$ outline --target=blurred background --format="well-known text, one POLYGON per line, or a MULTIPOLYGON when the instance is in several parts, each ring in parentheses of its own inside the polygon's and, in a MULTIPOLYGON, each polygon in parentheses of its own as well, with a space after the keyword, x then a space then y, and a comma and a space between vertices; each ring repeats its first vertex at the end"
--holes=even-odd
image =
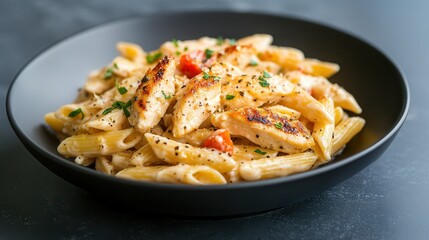
POLYGON ((429 131, 426 127, 429 116, 427 109, 428 97, 427 65, 429 61, 429 36, 428 17, 429 1, 423 0, 402 1, 344 0, 282 0, 217 1, 193 0, 103 1, 88 0, 68 1, 44 0, 30 1, 0 0, 0 166, 4 173, 0 174, 0 239, 36 238, 73 239, 116 238, 156 238, 179 237, 195 239, 207 238, 250 239, 301 238, 320 239, 426 239, 429 235, 429 208, 426 203, 429 199, 429 186, 427 138, 429 131), (200 10, 223 10, 244 12, 251 11, 293 16, 330 25, 360 37, 379 48, 393 58, 404 72, 409 81, 412 103, 408 118, 394 142, 382 157, 372 165, 343 183, 324 193, 288 207, 263 214, 236 219, 206 220, 181 219, 170 217, 148 217, 102 203, 51 173, 35 160, 20 143, 10 127, 5 111, 5 100, 8 87, 19 70, 34 56, 58 40, 92 26, 117 19, 162 11, 196 11, 200 10))

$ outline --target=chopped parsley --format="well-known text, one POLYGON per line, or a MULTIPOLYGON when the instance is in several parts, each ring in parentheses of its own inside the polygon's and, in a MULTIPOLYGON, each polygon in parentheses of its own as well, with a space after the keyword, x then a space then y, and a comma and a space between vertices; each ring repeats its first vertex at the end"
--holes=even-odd
POLYGON ((259 81, 260 79, 259 84, 263 87, 268 87, 270 85, 266 79, 262 77, 259 77, 259 81))
POLYGON ((208 78, 209 80, 210 76, 207 72, 203 71, 203 78, 207 80, 208 78))
POLYGON ((283 127, 282 123, 278 122, 279 123, 275 123, 275 127, 279 129, 283 129, 283 127))
POLYGON ((230 38, 232 39, 229 39, 229 43, 232 45, 235 45, 236 44, 236 40, 234 38, 230 38))
POLYGON ((231 100, 235 98, 235 96, 233 95, 226 95, 226 100, 231 100))
POLYGON ((146 56, 147 63, 151 64, 158 60, 160 57, 161 59, 162 53, 160 52, 156 52, 158 53, 151 54, 153 55, 149 54, 146 56))
POLYGON ((257 66, 258 65, 258 61, 257 63, 254 59, 251 59, 249 63, 251 66, 257 66))
POLYGON ((178 40, 174 38, 171 40, 173 44, 177 49, 179 47, 178 40))
POLYGON ((263 73, 264 74, 257 79, 260 80, 259 83, 262 87, 268 87, 270 85, 266 79, 267 78, 271 78, 271 75, 267 72, 264 69, 263 73))
POLYGON ((220 46, 224 44, 224 38, 221 36, 220 35, 217 39, 217 45, 220 46))
POLYGON ((206 59, 210 59, 213 55, 214 51, 213 53, 213 50, 209 49, 206 49, 205 52, 206 59))
POLYGON ((188 51, 188 46, 185 46, 184 50, 185 52, 188 51))
POLYGON ((68 117, 72 117, 72 118, 77 116, 77 115, 81 114, 81 120, 83 120, 84 116, 84 114, 81 108, 79 108, 73 111, 68 114, 68 117))
POLYGON ((209 75, 207 72, 203 71, 203 79, 208 80, 206 79, 213 78, 214 81, 220 81, 221 79, 221 77, 209 75))
POLYGON ((164 91, 163 90, 161 91, 163 96, 164 96, 165 99, 170 99, 173 97, 170 95, 166 95, 164 91))
POLYGON ((109 67, 105 72, 104 75, 104 79, 106 80, 110 79, 113 75, 114 68, 115 69, 119 69, 116 63, 115 64, 114 62, 113 67, 109 67))
POLYGON ((105 115, 109 113, 115 109, 119 109, 123 110, 124 113, 126 117, 129 117, 130 115, 130 113, 128 109, 131 105, 131 100, 130 100, 126 103, 119 101, 115 101, 112 105, 112 107, 106 109, 101 113, 104 115, 105 115))
POLYGON ((179 51, 177 51, 175 52, 176 56, 178 56, 182 53, 179 51))
POLYGON ((271 75, 267 72, 264 70, 263 73, 263 77, 266 78, 271 78, 271 75))
POLYGON ((122 95, 128 92, 128 90, 124 87, 120 87, 117 82, 115 84, 118 91, 121 95, 122 95))
POLYGON ((257 149, 253 151, 259 154, 264 155, 268 153, 266 152, 264 152, 259 149, 257 149))

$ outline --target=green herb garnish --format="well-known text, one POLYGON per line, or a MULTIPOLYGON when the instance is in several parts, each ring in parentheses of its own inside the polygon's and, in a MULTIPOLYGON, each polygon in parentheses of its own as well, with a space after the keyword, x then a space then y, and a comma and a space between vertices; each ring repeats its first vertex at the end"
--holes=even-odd
POLYGON ((177 51, 175 52, 176 56, 178 56, 182 53, 179 51, 177 51))
POLYGON ((224 44, 224 38, 221 36, 220 35, 217 39, 217 45, 220 46, 224 44))
POLYGON ((260 79, 259 84, 263 87, 268 87, 270 85, 266 79, 262 77, 259 77, 259 81, 260 79))
POLYGON ((203 78, 207 80, 208 79, 210 78, 210 74, 209 76, 208 73, 204 71, 203 72, 203 78))
POLYGON ((283 129, 283 127, 282 123, 278 122, 279 123, 275 123, 275 127, 279 129, 283 129))
POLYGON ((236 40, 232 38, 230 40, 229 38, 229 42, 231 45, 235 45, 236 44, 236 40))
POLYGON ((251 66, 257 66, 258 64, 259 63, 254 60, 252 58, 249 63, 251 66))
POLYGON ((171 40, 173 44, 177 49, 179 47, 178 40, 174 38, 171 40))
POLYGON ((211 75, 210 76, 207 72, 203 71, 203 79, 208 80, 206 79, 213 78, 214 81, 220 81, 221 79, 221 77, 211 75))
POLYGON ((226 99, 229 100, 231 100, 235 98, 235 96, 233 95, 226 95, 226 99))
POLYGON ((206 49, 205 52, 206 59, 210 59, 212 56, 214 52, 212 51, 214 50, 206 49))
POLYGON ((101 113, 104 115, 105 115, 109 113, 115 109, 119 109, 123 110, 124 113, 126 117, 129 117, 130 115, 130 113, 128 109, 131 105, 131 100, 130 100, 126 103, 119 101, 115 101, 112 105, 112 107, 106 109, 101 113))
POLYGON ((268 153, 266 152, 264 152, 259 149, 255 149, 257 150, 253 151, 259 154, 264 155, 268 153))
POLYGON ((184 50, 185 52, 188 51, 188 46, 185 46, 184 50))
POLYGON ((166 95, 164 91, 163 90, 161 91, 165 99, 170 99, 173 97, 170 95, 166 95))
POLYGON ((106 80, 110 79, 113 75, 114 68, 115 69, 119 69, 116 63, 115 64, 114 62, 113 67, 110 67, 105 71, 104 78, 106 80))
POLYGON ((81 120, 83 120, 84 116, 84 114, 81 108, 79 108, 73 111, 68 114, 68 117, 72 117, 72 118, 77 116, 77 115, 81 114, 81 120))
POLYGON ((263 78, 271 78, 271 75, 267 72, 264 70, 263 73, 263 78))
POLYGON ((160 52, 158 52, 151 55, 149 53, 146 57, 147 63, 151 64, 158 60, 162 55, 162 53, 160 52))
POLYGON ((124 87, 120 87, 117 82, 115 84, 118 91, 122 96, 124 94, 127 93, 128 90, 124 87))

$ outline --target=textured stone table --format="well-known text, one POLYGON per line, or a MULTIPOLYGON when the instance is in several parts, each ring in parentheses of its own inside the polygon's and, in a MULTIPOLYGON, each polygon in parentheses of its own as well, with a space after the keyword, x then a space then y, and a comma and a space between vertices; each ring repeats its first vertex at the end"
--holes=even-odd
POLYGON ((428 126, 429 119, 428 102, 429 30, 428 1, 345 1, 341 0, 311 1, 193 1, 187 0, 175 5, 175 1, 83 1, 50 1, 46 0, 28 1, 0 0, 0 131, 0 239, 62 239, 106 239, 110 238, 123 239, 187 238, 192 239, 279 239, 289 238, 334 239, 429 239, 429 161, 428 126), (34 159, 22 146, 11 129, 5 113, 5 99, 8 86, 19 69, 36 54, 54 42, 72 33, 106 21, 158 11, 202 10, 207 8, 267 12, 296 16, 329 24, 359 36, 380 48, 394 59, 403 70, 409 81, 411 92, 411 106, 408 118, 393 144, 379 160, 358 174, 324 193, 288 207, 271 212, 242 218, 207 220, 183 219, 171 217, 149 216, 103 203, 51 173, 34 159))

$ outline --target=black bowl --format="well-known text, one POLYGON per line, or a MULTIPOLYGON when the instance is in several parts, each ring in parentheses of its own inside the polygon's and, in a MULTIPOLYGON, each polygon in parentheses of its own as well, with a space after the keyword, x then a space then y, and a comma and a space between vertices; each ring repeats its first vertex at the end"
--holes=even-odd
POLYGON ((377 159, 386 149, 392 141, 406 118, 409 104, 409 90, 403 75, 387 57, 377 49, 357 38, 338 30, 311 22, 288 17, 251 13, 217 12, 200 12, 198 13, 161 13, 111 22, 82 32, 59 42, 40 54, 27 64, 16 77, 9 90, 7 98, 7 113, 13 128, 21 141, 40 162, 54 173, 77 186, 106 199, 137 208, 159 213, 193 216, 229 216, 253 213, 275 209, 319 193, 341 182, 364 168, 377 159), (219 186, 191 186, 132 181, 108 176, 89 168, 82 167, 59 155, 56 150, 58 142, 45 128, 43 117, 45 113, 56 110, 62 105, 73 101, 78 88, 82 86, 89 72, 106 64, 116 55, 115 44, 119 41, 137 42, 147 50, 155 49, 162 43, 173 38, 180 39, 191 39, 203 36, 238 38, 256 33, 267 33, 274 36, 275 44, 299 48, 308 56, 341 64, 341 71, 331 79, 343 86, 354 95, 363 108, 362 117, 366 119, 366 127, 348 145, 345 151, 331 163, 311 171, 281 178, 219 186))

